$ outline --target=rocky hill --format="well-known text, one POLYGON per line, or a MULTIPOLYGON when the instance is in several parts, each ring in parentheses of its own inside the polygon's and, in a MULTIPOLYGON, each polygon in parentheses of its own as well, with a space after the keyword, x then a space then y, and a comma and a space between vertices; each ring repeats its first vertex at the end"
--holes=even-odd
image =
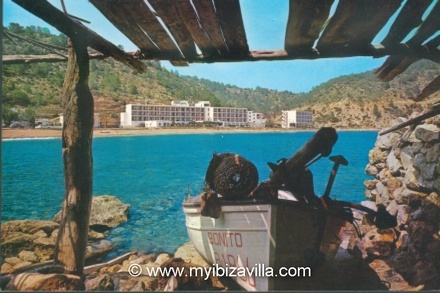
MULTIPOLYGON (((338 77, 316 87, 308 93, 294 93, 287 91, 282 92, 264 88, 249 89, 187 76, 179 76, 176 71, 170 71, 161 67, 160 63, 155 61, 147 61, 148 71, 142 74, 136 74, 129 68, 111 59, 91 61, 89 84, 95 99, 95 111, 99 113, 103 122, 119 122, 119 112, 124 112, 125 103, 169 104, 171 100, 185 100, 192 101, 209 100, 213 105, 243 107, 265 114, 273 124, 281 123, 281 110, 296 109, 306 109, 314 112, 315 126, 330 125, 338 127, 376 128, 388 125, 389 121, 399 116, 407 116, 416 111, 421 111, 440 98, 439 92, 423 103, 414 103, 409 99, 415 96, 435 77, 440 74, 440 65, 429 61, 419 61, 391 82, 382 82, 371 72, 338 77)), ((3 70, 3 116, 5 120, 25 119, 29 120, 33 117, 44 117, 51 118, 62 112, 61 105, 61 91, 66 63, 40 63, 23 65, 4 65, 3 70)), ((66 37, 62 35, 57 36, 50 33, 48 29, 32 26, 24 28, 18 24, 12 23, 3 30, 29 38, 61 46, 65 43, 66 37)), ((18 42, 5 37, 3 41, 3 54, 48 54, 45 50, 22 41, 18 42)))

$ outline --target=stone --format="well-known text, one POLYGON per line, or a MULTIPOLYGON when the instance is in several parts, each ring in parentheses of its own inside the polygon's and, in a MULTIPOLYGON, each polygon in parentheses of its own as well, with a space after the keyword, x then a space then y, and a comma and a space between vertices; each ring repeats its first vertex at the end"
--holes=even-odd
POLYGON ((401 152, 400 157, 402 165, 405 170, 407 170, 409 166, 411 166, 413 163, 413 157, 410 155, 404 152, 401 152))
POLYGON ((3 263, 1 266, 0 273, 3 274, 7 274, 13 272, 13 268, 10 264, 6 263, 3 263))
POLYGON ((33 247, 33 237, 30 235, 19 232, 11 232, 13 233, 8 233, 8 237, 2 238, 1 247, 1 252, 3 257, 10 257, 18 255, 19 252, 23 250, 31 250, 33 247))
POLYGON ((430 203, 434 205, 438 208, 440 208, 440 197, 437 192, 433 192, 429 194, 425 199, 425 200, 430 202, 430 203))
POLYGON ((105 275, 97 276, 91 279, 87 278, 85 282, 85 290, 88 291, 113 291, 115 287, 115 285, 113 279, 107 274, 103 274, 105 275))
POLYGON ((377 207, 375 202, 369 201, 362 201, 361 204, 362 205, 375 211, 377 211, 377 207))
POLYGON ((424 155, 421 153, 420 153, 416 155, 413 161, 413 165, 415 168, 415 169, 419 170, 419 171, 423 169, 427 162, 425 155, 424 155))
POLYGON ((378 190, 379 197, 376 197, 376 204, 382 204, 386 206, 387 206, 391 199, 387 188, 386 187, 382 182, 379 182, 376 186, 377 192, 378 190))
POLYGON ((155 261, 155 263, 159 264, 161 266, 166 262, 171 259, 169 255, 164 253, 165 254, 162 254, 158 255, 155 261))
POLYGON ((28 251, 22 250, 18 255, 19 258, 24 261, 34 262, 38 262, 39 261, 39 257, 35 254, 36 253, 32 251, 28 251))
POLYGON ((115 249, 115 246, 111 244, 108 240, 101 240, 99 241, 94 243, 90 246, 87 247, 86 252, 86 265, 90 265, 99 262, 113 250, 115 249))
POLYGON ((111 274, 118 272, 120 272, 122 267, 121 264, 116 264, 112 266, 110 266, 107 270, 107 272, 111 274))
POLYGON ((1 238, 4 239, 8 238, 8 234, 18 232, 32 235, 40 230, 45 231, 46 235, 50 235, 54 229, 58 229, 59 225, 60 224, 50 221, 26 220, 15 220, 11 221, 5 222, 1 224, 1 238))
POLYGON ((429 180, 422 177, 419 177, 418 180, 419 185, 421 188, 428 189, 433 189, 434 187, 434 185, 435 181, 433 180, 429 180))
POLYGON ((378 168, 373 165, 369 164, 368 163, 365 170, 366 174, 367 174, 371 176, 376 176, 379 172, 378 168))
POLYGON ((398 204, 402 204, 404 203, 403 198, 401 194, 404 188, 400 187, 401 188, 397 188, 393 193, 393 197, 396 201, 398 204))
POLYGON ((27 273, 21 273, 23 274, 16 275, 9 283, 6 287, 6 290, 21 291, 67 291, 84 290, 85 288, 83 283, 80 277, 78 276, 67 274, 49 274, 27 273))
POLYGON ((405 184, 407 188, 414 190, 418 190, 420 189, 420 185, 418 181, 418 178, 420 173, 412 166, 410 166, 406 171, 404 179, 404 184, 405 184))
POLYGON ((34 234, 33 235, 38 238, 44 238, 49 236, 42 230, 40 230, 38 231, 34 234))
POLYGON ((407 204, 418 200, 425 195, 425 196, 427 195, 420 192, 409 189, 403 189, 400 195, 402 196, 403 200, 404 203, 407 204))
POLYGON ((53 231, 50 236, 52 238, 57 238, 59 230, 57 229, 53 231))
POLYGON ((378 137, 376 141, 375 146, 380 148, 381 149, 388 150, 394 145, 395 145, 400 138, 400 135, 394 132, 392 132, 385 135, 379 136, 378 137))
POLYGON ((174 255, 174 257, 178 258, 182 258, 185 262, 193 264, 197 266, 200 266, 208 268, 210 266, 200 255, 195 248, 192 242, 187 242, 181 246, 177 249, 174 255))
POLYGON ((408 233, 412 243, 413 243, 416 248, 420 249, 424 249, 428 243, 429 243, 433 240, 433 236, 432 236, 435 231, 435 230, 432 224, 426 221, 418 220, 414 220, 409 223, 408 229, 408 233))
POLYGON ((397 208, 397 223, 398 227, 401 227, 402 225, 406 225, 408 221, 410 213, 411 213, 411 208, 407 205, 398 205, 397 208))
POLYGON ((365 191, 365 195, 369 200, 376 201, 376 196, 377 198, 378 193, 376 189, 370 190, 366 189, 365 191))
POLYGON ((399 170, 403 167, 401 163, 397 158, 394 150, 392 150, 387 157, 386 162, 388 166, 389 170, 393 175, 398 174, 399 170))
POLYGON ((27 261, 23 261, 21 262, 20 262, 12 267, 14 268, 12 269, 16 270, 20 268, 26 267, 32 265, 32 262, 27 261))
MULTIPOLYGON (((122 203, 116 196, 102 195, 104 196, 94 196, 92 200, 92 204, 90 220, 89 225, 92 229, 98 232, 102 232, 111 228, 115 227, 128 220, 128 213, 131 205, 122 203)), ((61 219, 61 210, 55 215, 54 220, 55 222, 59 223, 61 219)))
POLYGON ((401 187, 402 185, 402 184, 399 180, 394 177, 390 177, 386 182, 386 186, 390 194, 393 194, 395 190, 401 187))
POLYGON ((387 229, 381 230, 376 228, 376 229, 371 230, 365 234, 364 239, 364 248, 367 253, 370 257, 386 257, 390 256, 395 246, 395 242, 397 238, 397 236, 393 229, 387 229))
POLYGON ((438 127, 434 125, 430 124, 424 124, 417 126, 417 127, 415 131, 415 136, 416 138, 425 142, 429 142, 437 140, 440 138, 440 131, 438 127))
POLYGON ((436 164, 430 163, 432 164, 426 163, 421 170, 421 176, 424 178, 422 179, 431 180, 435 179, 435 176, 436 164))
POLYGON ((144 263, 154 262, 155 258, 156 260, 156 255, 154 254, 149 254, 147 255, 140 255, 139 257, 143 259, 144 261, 144 263))
POLYGON ((415 142, 417 143, 413 143, 410 148, 411 148, 412 153, 415 155, 420 152, 424 144, 423 142, 415 142))
POLYGON ((11 257, 9 258, 5 258, 4 261, 9 264, 13 266, 21 262, 22 260, 20 258, 16 257, 11 257))
POLYGON ((433 184, 433 188, 435 188, 439 193, 440 191, 440 177, 436 179, 433 184))
POLYGON ((93 230, 89 229, 88 238, 90 240, 98 240, 103 239, 105 238, 105 234, 104 233, 100 233, 93 230))
POLYGON ((393 216, 395 216, 397 214, 398 210, 398 205, 396 201, 394 200, 390 201, 390 202, 386 208, 387 212, 393 216))
POLYGON ((387 167, 386 163, 378 163, 375 165, 377 169, 381 170, 387 167))
POLYGON ((396 249, 397 249, 401 248, 404 244, 405 241, 407 241, 408 233, 408 232, 404 230, 400 232, 399 238, 396 242, 396 249))
POLYGON ((379 172, 378 176, 381 181, 385 181, 389 179, 391 177, 393 177, 391 173, 388 168, 384 168, 379 172))
POLYGON ((380 163, 385 163, 386 161, 387 156, 389 152, 390 151, 384 151, 379 148, 372 148, 374 149, 370 150, 368 155, 369 157, 369 163, 373 165, 380 163))
POLYGON ((372 190, 375 189, 376 185, 379 181, 375 179, 373 180, 366 180, 364 181, 364 185, 368 190, 372 190))
POLYGON ((440 155, 440 143, 437 143, 427 151, 426 156, 426 160, 429 162, 436 162, 438 159, 440 155))
POLYGON ((416 286, 421 285, 425 285, 424 288, 425 290, 434 289, 438 289, 437 284, 436 284, 439 277, 439 273, 436 268, 434 263, 429 261, 420 261, 415 264, 414 269, 415 275, 413 279, 412 285, 416 286))

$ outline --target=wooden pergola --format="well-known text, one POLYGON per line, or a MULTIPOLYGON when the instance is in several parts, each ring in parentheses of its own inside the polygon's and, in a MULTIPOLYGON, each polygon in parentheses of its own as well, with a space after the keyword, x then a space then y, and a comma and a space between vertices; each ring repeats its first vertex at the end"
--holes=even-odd
MULTIPOLYGON (((93 98, 88 87, 88 60, 87 47, 91 47, 104 55, 124 63, 137 72, 146 72, 146 67, 140 60, 169 60, 174 66, 187 66, 192 63, 199 63, 312 59, 336 57, 370 56, 374 58, 388 56, 387 61, 377 70, 378 78, 388 81, 406 70, 412 63, 424 58, 440 63, 440 0, 339 0, 334 14, 330 17, 330 11, 336 0, 289 0, 289 16, 285 33, 285 48, 266 50, 250 50, 247 40, 239 0, 89 0, 93 5, 120 31, 138 47, 137 52, 125 52, 86 27, 79 21, 67 13, 57 9, 45 0, 12 0, 17 4, 47 22, 69 37, 69 60, 63 90, 64 123, 62 136, 66 191, 55 257, 55 262, 62 265, 67 271, 82 275, 92 194, 92 154, 91 149, 93 129, 93 98), (395 13, 398 13, 386 36, 380 44, 371 43, 395 13), (403 42, 415 28, 416 33, 403 42), (428 16, 422 21, 422 16, 429 12, 428 16)), ((436 77, 416 99, 421 100, 440 89, 440 77, 436 77)))

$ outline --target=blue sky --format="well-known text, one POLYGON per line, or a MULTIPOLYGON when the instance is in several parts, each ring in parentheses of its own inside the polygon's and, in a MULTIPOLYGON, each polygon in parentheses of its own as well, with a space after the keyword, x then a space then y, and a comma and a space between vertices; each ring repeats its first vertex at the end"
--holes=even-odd
MULTIPOLYGON (((247 88, 261 87, 283 91, 288 90, 296 93, 309 91, 314 87, 337 76, 363 72, 377 68, 384 62, 385 58, 375 59, 368 57, 354 57, 352 58, 337 58, 313 60, 269 61, 229 63, 201 64, 192 64, 188 67, 175 67, 167 62, 161 62, 164 67, 177 71, 182 75, 189 75, 247 88)), ((241 0, 242 13, 249 46, 251 50, 268 49, 283 49, 284 37, 288 14, 288 0, 241 0)), ((103 17, 101 13, 87 0, 65 0, 67 11, 71 14, 91 21, 87 26, 101 35, 116 45, 122 44, 127 52, 138 49, 130 41, 103 17)), ((57 30, 9 0, 3 0, 3 25, 7 25, 11 22, 16 22, 24 26, 35 25, 49 28, 52 33, 58 34, 57 30)), ((377 44, 385 35, 386 31, 382 31, 373 42, 377 44)), ((53 5, 61 9, 60 0, 49 0, 53 5)))

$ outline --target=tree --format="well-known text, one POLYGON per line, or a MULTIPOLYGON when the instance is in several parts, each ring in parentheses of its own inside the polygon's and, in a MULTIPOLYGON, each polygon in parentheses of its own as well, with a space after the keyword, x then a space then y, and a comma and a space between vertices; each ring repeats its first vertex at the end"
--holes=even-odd
POLYGON ((15 111, 9 107, 5 105, 2 105, 2 118, 6 126, 9 126, 13 120, 14 121, 15 121, 19 119, 19 115, 18 111, 15 111))

